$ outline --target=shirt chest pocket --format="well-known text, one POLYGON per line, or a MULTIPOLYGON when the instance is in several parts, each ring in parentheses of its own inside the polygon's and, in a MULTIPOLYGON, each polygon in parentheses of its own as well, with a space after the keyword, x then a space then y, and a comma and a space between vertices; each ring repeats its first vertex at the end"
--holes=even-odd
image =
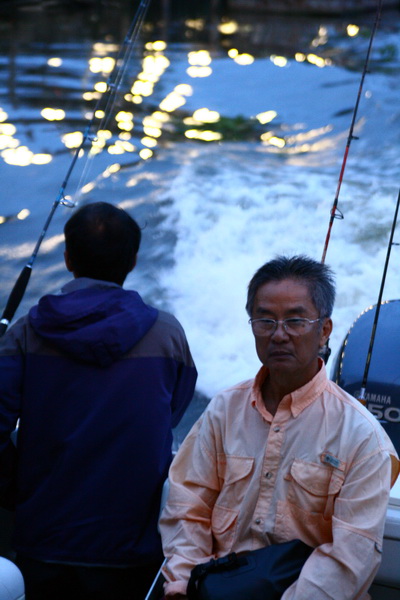
POLYGON ((218 476, 220 481, 221 491, 217 500, 217 504, 228 506, 228 507, 238 509, 243 499, 250 482, 253 470, 254 458, 228 455, 219 453, 217 456, 217 462, 218 476))
POLYGON ((329 519, 332 517, 334 501, 340 490, 343 484, 344 478, 342 473, 333 468, 315 463, 306 462, 299 459, 295 459, 292 464, 289 473, 285 476, 285 480, 288 481, 287 496, 287 501, 301 508, 305 511, 311 513, 322 513, 325 519, 329 519))

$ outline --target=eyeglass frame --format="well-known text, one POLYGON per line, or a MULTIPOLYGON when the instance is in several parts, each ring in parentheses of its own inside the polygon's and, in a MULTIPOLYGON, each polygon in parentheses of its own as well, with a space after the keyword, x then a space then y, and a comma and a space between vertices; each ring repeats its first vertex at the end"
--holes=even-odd
POLYGON ((291 320, 302 321, 302 322, 307 321, 309 325, 323 320, 326 317, 320 317, 316 319, 312 320, 304 317, 289 317, 283 320, 277 320, 270 318, 264 317, 259 318, 249 318, 248 322, 252 327, 253 322, 266 321, 273 323, 275 323, 275 328, 271 332, 267 332, 263 335, 258 333, 262 337, 270 337, 275 334, 278 328, 279 324, 282 324, 284 330, 288 335, 296 337, 307 333, 307 331, 302 333, 292 333, 288 332, 286 326, 286 322, 291 320))

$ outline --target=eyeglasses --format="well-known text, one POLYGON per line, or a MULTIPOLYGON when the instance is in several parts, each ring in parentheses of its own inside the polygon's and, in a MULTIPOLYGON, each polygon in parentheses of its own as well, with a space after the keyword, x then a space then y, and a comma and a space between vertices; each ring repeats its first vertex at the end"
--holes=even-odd
POLYGON ((266 318, 259 318, 257 319, 249 319, 249 324, 251 324, 253 332, 255 335, 267 337, 272 336, 276 331, 279 324, 282 324, 286 333, 292 336, 300 336, 310 331, 313 324, 322 320, 320 318, 312 320, 305 318, 289 318, 282 320, 277 320, 266 318))

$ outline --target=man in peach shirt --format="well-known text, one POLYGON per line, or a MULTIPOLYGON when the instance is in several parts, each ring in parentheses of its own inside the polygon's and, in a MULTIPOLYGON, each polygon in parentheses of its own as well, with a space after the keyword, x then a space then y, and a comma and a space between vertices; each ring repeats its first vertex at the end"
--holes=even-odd
POLYGON ((170 494, 160 522, 166 564, 164 568, 166 599, 185 600, 190 571, 195 565, 232 552, 243 552, 298 538, 314 548, 299 577, 283 594, 282 600, 365 600, 381 559, 383 531, 390 486, 396 479, 399 467, 395 449, 380 424, 359 402, 328 379, 320 353, 332 331, 331 316, 335 294, 333 275, 327 266, 303 256, 279 257, 267 263, 256 272, 249 285, 247 306, 258 356, 263 365, 254 380, 241 383, 217 395, 184 441, 170 469, 170 494))

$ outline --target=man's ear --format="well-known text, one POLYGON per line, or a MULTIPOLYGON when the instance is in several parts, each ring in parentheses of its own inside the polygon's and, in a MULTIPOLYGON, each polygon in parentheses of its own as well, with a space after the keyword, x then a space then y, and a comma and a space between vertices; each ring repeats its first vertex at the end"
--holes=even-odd
POLYGON ((129 272, 133 271, 133 270, 135 267, 137 263, 137 254, 135 254, 132 260, 131 267, 129 270, 129 272))
POLYGON ((331 334, 333 326, 332 319, 330 318, 325 318, 321 329, 320 344, 320 348, 324 347, 331 334))
POLYGON ((64 252, 64 259, 66 267, 68 271, 73 273, 74 270, 70 259, 68 253, 66 249, 64 252))

